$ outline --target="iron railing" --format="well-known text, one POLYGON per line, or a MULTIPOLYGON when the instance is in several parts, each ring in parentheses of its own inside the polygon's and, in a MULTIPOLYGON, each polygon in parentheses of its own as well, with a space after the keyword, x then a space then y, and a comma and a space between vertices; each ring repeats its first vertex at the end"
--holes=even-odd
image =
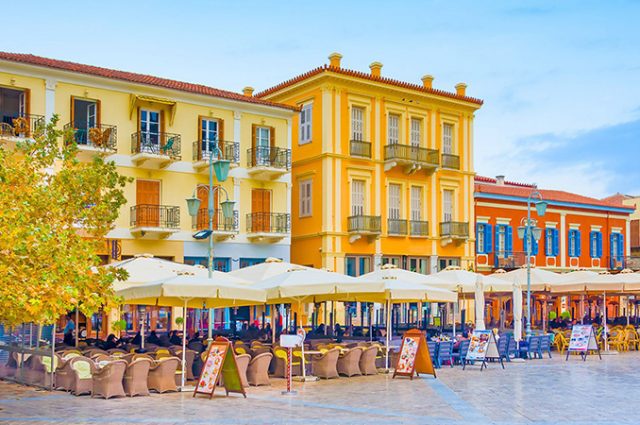
POLYGON ((456 155, 448 154, 444 154, 443 152, 442 156, 441 154, 442 158, 441 164, 443 168, 454 169, 460 170, 460 157, 456 155))
POLYGON ((32 114, 5 112, 0 112, 0 134, 4 136, 29 137, 32 137, 36 132, 44 130, 46 122, 44 116, 32 114))
POLYGON ((452 237, 467 238, 469 235, 469 226, 467 222, 458 222, 451 221, 447 222, 440 222, 440 237, 452 237))
POLYGON ((431 166, 439 166, 439 151, 437 150, 408 145, 396 144, 390 144, 385 146, 384 160, 403 160, 431 166))
POLYGON ((371 143, 366 141, 358 140, 350 140, 350 155, 362 157, 371 158, 372 156, 371 147, 371 143))
MULTIPOLYGON (((221 209, 215 209, 213 216, 213 231, 230 232, 238 232, 239 226, 239 214, 237 210, 233 210, 233 217, 225 218, 221 209)), ((207 208, 200 208, 198 212, 197 216, 192 218, 192 227, 196 230, 205 230, 209 229, 209 216, 207 208)))
POLYGON ((255 213, 248 213, 246 216, 247 233, 267 233, 284 234, 290 232, 290 214, 284 213, 278 213, 259 212, 255 213))
MULTIPOLYGON (((240 154, 238 142, 226 141, 218 141, 218 146, 220 149, 220 154, 219 159, 228 160, 234 164, 238 164, 240 154)), ((197 141, 193 142, 193 161, 208 161, 210 153, 213 151, 216 141, 197 140, 197 141)))
POLYGON ((87 146, 106 149, 107 150, 115 150, 117 147, 117 127, 113 125, 102 124, 89 127, 86 122, 72 122, 65 124, 64 131, 72 131, 73 135, 73 140, 80 146, 87 146))
MULTIPOLYGON (((607 259, 607 265, 610 270, 617 270, 630 269, 636 271, 640 271, 640 256, 608 256, 607 259)), ((604 264, 601 265, 604 266, 604 264)))
POLYGON ((350 232, 381 233, 381 217, 379 216, 357 215, 348 217, 348 231, 350 232))
POLYGON ((429 232, 428 225, 428 221, 412 220, 409 222, 410 236, 428 236, 429 232))
MULTIPOLYGON (((496 251, 494 255, 494 264, 496 268, 500 268, 506 270, 511 270, 519 268, 526 265, 526 252, 522 251, 496 251)), ((531 258, 535 257, 532 253, 531 258)))
POLYGON ((132 140, 131 149, 132 154, 138 154, 145 153, 165 156, 169 156, 171 159, 180 160, 181 156, 181 136, 178 134, 162 132, 158 133, 140 132, 140 131, 132 134, 131 139, 132 140))
POLYGON ((285 170, 291 170, 291 150, 286 148, 266 146, 258 146, 253 148, 249 148, 247 151, 248 168, 261 167, 267 167, 285 170))
POLYGON ((407 220, 401 219, 387 219, 387 233, 390 235, 407 235, 407 220))
POLYGON ((177 229, 180 225, 180 208, 176 206, 158 205, 143 204, 132 206, 130 210, 130 223, 131 227, 143 227, 160 228, 177 229))

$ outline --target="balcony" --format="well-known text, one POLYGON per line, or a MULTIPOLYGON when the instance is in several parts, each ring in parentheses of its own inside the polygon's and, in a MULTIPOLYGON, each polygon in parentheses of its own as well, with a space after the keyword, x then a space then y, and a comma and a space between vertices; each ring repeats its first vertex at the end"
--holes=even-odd
POLYGON ((85 160, 89 160, 95 155, 103 155, 115 153, 117 149, 117 126, 102 124, 87 129, 86 122, 80 123, 69 122, 64 127, 65 132, 70 131, 75 142, 78 148, 78 158, 85 160))
POLYGON ((350 242, 352 243, 364 236, 371 238, 377 238, 381 233, 381 217, 379 216, 357 215, 348 217, 348 231, 350 235, 350 242))
POLYGON ((246 219, 247 238, 254 242, 260 242, 271 243, 276 242, 286 237, 290 236, 290 214, 282 213, 256 212, 258 213, 247 213, 246 219))
MULTIPOLYGON (((239 228, 239 216, 238 211, 234 211, 233 217, 225 218, 222 213, 222 209, 215 209, 213 216, 212 237, 217 241, 225 240, 233 237, 238 234, 239 228)), ((197 231, 209 229, 209 216, 207 208, 203 208, 198 211, 197 216, 193 218, 192 228, 197 231)))
POLYGON ((259 180, 271 180, 276 179, 290 171, 291 167, 291 149, 268 146, 258 146, 247 150, 247 160, 248 174, 253 178, 259 180))
POLYGON ((411 174, 422 169, 433 170, 439 165, 439 151, 437 150, 408 145, 395 144, 385 145, 384 159, 385 161, 385 172, 397 166, 403 166, 406 174, 411 174))
POLYGON ((429 233, 428 225, 428 221, 412 220, 409 223, 409 233, 411 237, 428 237, 429 233))
POLYGON ((387 219, 387 234, 391 236, 407 236, 407 220, 399 219, 387 219))
POLYGON ((132 162, 137 166, 143 166, 147 168, 161 168, 165 167, 174 161, 181 159, 181 137, 179 134, 167 133, 158 133, 136 132, 131 135, 131 144, 132 162))
MULTIPOLYGON (((617 270, 630 269, 634 271, 640 271, 640 256, 614 256, 612 257, 607 257, 607 265, 610 270, 617 270)), ((604 268, 605 266, 603 263, 602 265, 604 268)))
POLYGON ((372 154, 371 143, 369 142, 358 140, 350 140, 350 155, 353 156, 365 158, 371 158, 372 154))
POLYGON ((442 168, 452 169, 459 170, 460 168, 460 157, 456 155, 448 154, 444 154, 444 152, 441 156, 441 164, 442 168))
MULTIPOLYGON (((520 251, 497 251, 494 255, 494 265, 496 269, 512 270, 517 269, 521 267, 526 265, 526 252, 520 251)), ((531 265, 535 267, 536 256, 532 255, 531 258, 531 265)))
MULTIPOLYGON (((209 160, 210 154, 213 151, 214 141, 195 141, 193 144, 193 166, 196 171, 204 173, 208 173, 209 160)), ((220 154, 219 159, 230 160, 230 167, 237 167, 239 164, 239 143, 230 141, 219 141, 220 154)))
POLYGON ((33 138, 37 133, 44 130, 46 124, 44 116, 31 114, 3 112, 0 112, 0 142, 2 142, 7 146, 15 147, 16 143, 24 140, 33 138))
POLYGON ((142 204, 140 205, 132 206, 130 212, 130 230, 133 235, 137 237, 146 237, 150 239, 156 238, 166 238, 171 234, 179 231, 180 221, 180 210, 178 206, 155 205, 142 204))
POLYGON ((440 222, 439 233, 442 241, 442 245, 446 245, 453 241, 460 240, 464 240, 468 239, 469 235, 469 227, 468 222, 459 222, 450 221, 446 222, 440 222))

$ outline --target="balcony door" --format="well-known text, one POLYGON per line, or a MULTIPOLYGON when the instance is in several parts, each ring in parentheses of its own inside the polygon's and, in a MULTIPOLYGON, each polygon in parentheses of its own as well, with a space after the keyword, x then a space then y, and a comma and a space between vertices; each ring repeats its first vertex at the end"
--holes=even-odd
POLYGON ((86 144, 89 142, 88 133, 90 129, 95 128, 98 124, 98 102, 94 100, 72 98, 72 111, 73 127, 75 130, 75 139, 78 144, 86 144))
MULTIPOLYGON (((216 119, 212 119, 200 118, 200 135, 202 155, 202 159, 207 159, 213 151, 215 147, 216 143, 220 143, 219 137, 220 135, 219 121, 216 119)), ((221 149, 222 149, 222 146, 217 146, 221 149)))
POLYGON ((365 212, 365 181, 361 180, 353 180, 351 184, 351 216, 363 216, 365 212))
POLYGON ((254 129, 253 148, 254 146, 254 157, 253 159, 255 166, 263 166, 268 167, 272 165, 272 156, 271 154, 273 142, 272 127, 266 127, 256 126, 254 129))
POLYGON ((443 190, 443 222, 447 223, 453 221, 453 190, 443 190))
POLYGON ((352 139, 353 140, 361 141, 364 140, 364 109, 360 107, 353 107, 351 117, 352 139))
POLYGON ((136 197, 137 213, 136 221, 139 227, 159 227, 160 221, 160 182, 152 180, 136 180, 136 197))
POLYGON ((251 230, 254 232, 269 232, 271 225, 271 197, 272 193, 271 190, 265 189, 258 189, 254 188, 252 191, 252 203, 251 207, 252 217, 252 223, 251 230))
POLYGON ((453 154, 453 124, 443 124, 443 145, 442 152, 445 154, 453 154))
POLYGON ((139 124, 140 132, 140 151, 150 153, 159 153, 160 143, 161 121, 161 112, 159 111, 148 109, 140 109, 140 120, 139 124))
MULTIPOLYGON (((208 185, 200 184, 197 187, 197 198, 201 201, 197 216, 197 220, 196 225, 198 230, 207 229, 209 228, 208 201, 209 190, 208 185)), ((214 210, 213 219, 213 230, 218 230, 218 221, 219 203, 218 190, 214 191, 213 206, 214 210)))
POLYGON ((5 88, 0 88, 0 112, 2 123, 13 126, 13 119, 20 117, 24 117, 27 112, 27 97, 24 90, 20 90, 5 88))

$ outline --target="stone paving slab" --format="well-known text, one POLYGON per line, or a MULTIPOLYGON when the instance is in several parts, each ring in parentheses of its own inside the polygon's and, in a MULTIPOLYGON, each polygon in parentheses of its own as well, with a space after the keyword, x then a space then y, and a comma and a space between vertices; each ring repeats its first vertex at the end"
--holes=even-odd
POLYGON ((459 367, 438 369, 438 379, 424 376, 413 380, 382 375, 303 383, 294 382, 295 396, 282 396, 285 380, 275 378, 271 387, 249 388, 247 400, 238 395, 193 398, 191 393, 153 394, 149 397, 126 398, 106 400, 77 397, 61 392, 49 392, 0 381, 0 424, 211 424, 412 424, 559 424, 638 423, 635 399, 640 392, 640 353, 628 353, 616 356, 589 357, 586 363, 573 356, 567 363, 559 356, 549 359, 507 364, 504 371, 496 364, 490 364, 487 370, 480 372, 478 366, 471 366, 464 371, 459 367))

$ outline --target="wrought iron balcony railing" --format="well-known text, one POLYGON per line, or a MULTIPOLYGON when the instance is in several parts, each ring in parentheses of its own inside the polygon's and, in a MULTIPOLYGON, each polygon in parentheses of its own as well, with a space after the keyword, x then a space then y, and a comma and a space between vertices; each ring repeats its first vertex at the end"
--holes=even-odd
MULTIPOLYGON (((630 269, 634 271, 640 271, 640 256, 607 256, 607 262, 606 266, 611 270, 617 270, 630 269)), ((605 267, 605 264, 601 263, 601 267, 605 267)))
POLYGON ((387 219, 387 233, 390 235, 407 235, 407 220, 401 219, 387 219))
POLYGON ((358 140, 350 140, 350 155, 362 157, 371 158, 372 156, 371 147, 371 143, 366 141, 358 140))
POLYGON ((460 157, 456 155, 448 154, 444 154, 443 152, 442 156, 441 154, 442 158, 441 164, 443 168, 454 169, 460 170, 460 157))
POLYGON ((248 168, 261 167, 266 167, 287 170, 287 171, 291 169, 291 150, 286 148, 267 146, 259 146, 248 149, 247 152, 248 168))
POLYGON ((430 149, 408 145, 396 144, 390 144, 385 146, 384 160, 398 160, 412 162, 419 164, 437 167, 439 164, 439 150, 430 149))
POLYGON ((71 130, 73 134, 73 140, 80 146, 86 146, 105 149, 106 150, 115 150, 117 147, 117 127, 113 125, 102 124, 91 127, 88 127, 86 122, 76 123, 78 122, 71 122, 64 125, 64 130, 67 131, 71 130))
POLYGON ((429 232, 428 225, 428 221, 411 220, 409 223, 410 235, 413 236, 428 236, 429 232))
POLYGON ((131 227, 141 227, 156 228, 177 229, 180 225, 180 208, 176 206, 158 205, 143 204, 137 205, 131 207, 130 223, 131 227))
MULTIPOLYGON (((238 164, 240 154, 239 147, 239 143, 230 141, 217 141, 220 151, 220 155, 219 159, 229 160, 232 164, 238 164)), ((200 140, 193 142, 193 162, 202 161, 208 161, 210 154, 214 149, 215 141, 200 140)))
POLYGON ((181 158, 181 137, 179 134, 160 132, 162 133, 157 133, 143 132, 139 131, 132 134, 131 139, 132 140, 131 149, 132 154, 152 154, 171 157, 171 159, 178 160, 181 158))
POLYGON ((381 217, 379 216, 357 215, 348 217, 348 231, 355 233, 366 233, 377 234, 381 233, 381 217))
MULTIPOLYGON (((519 268, 526 265, 526 252, 520 251, 496 251, 494 255, 494 264, 496 268, 500 268, 506 270, 511 270, 519 268)), ((536 263, 532 260, 532 265, 536 263)))
MULTIPOLYGON (((239 226, 239 216, 238 211, 233 211, 233 217, 225 218, 221 209, 215 209, 213 216, 213 232, 238 232, 239 226)), ((209 229, 209 218, 208 209, 202 207, 198 212, 197 216, 192 218, 192 226, 196 231, 209 229)))
POLYGON ((31 137, 39 131, 44 130, 46 122, 44 116, 32 114, 5 112, 0 111, 0 135, 6 136, 23 137, 31 137))
POLYGON ((440 236, 443 237, 464 238, 468 238, 469 234, 469 227, 468 222, 458 222, 451 221, 447 222, 440 222, 440 236))
POLYGON ((260 212, 256 213, 248 213, 246 216, 247 233, 266 233, 285 234, 290 232, 290 214, 284 213, 277 213, 260 212))

